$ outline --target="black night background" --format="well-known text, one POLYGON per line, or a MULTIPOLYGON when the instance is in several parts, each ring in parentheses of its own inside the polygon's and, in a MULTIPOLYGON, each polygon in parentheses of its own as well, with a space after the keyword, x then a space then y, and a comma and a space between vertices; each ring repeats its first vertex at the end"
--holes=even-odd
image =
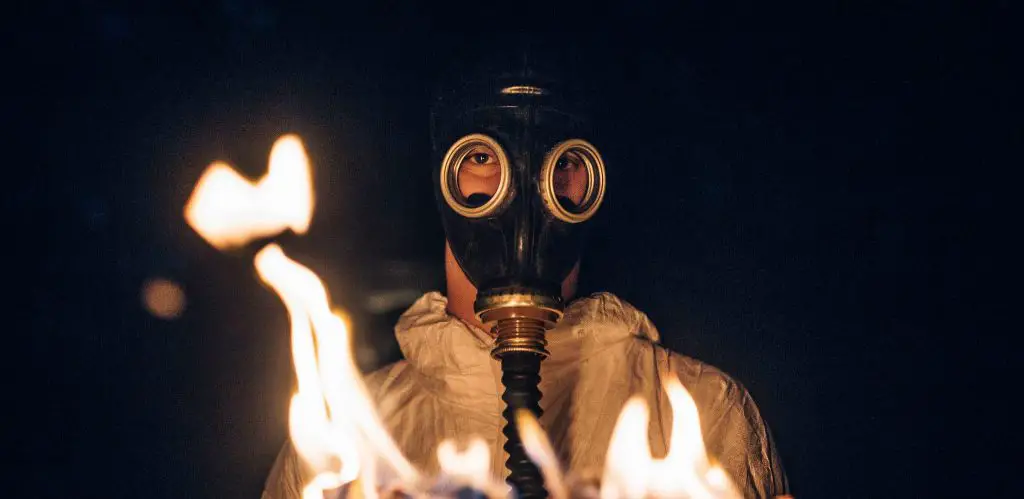
MULTIPOLYGON (((1008 481, 994 448, 1008 431, 998 419, 1015 397, 989 383, 1017 372, 991 353, 1009 348, 1008 330, 993 319, 1001 306, 981 296, 1003 250, 987 234, 1000 223, 987 214, 1006 200, 995 195, 1005 142, 1020 141, 1020 127, 1006 127, 1010 95, 1009 3, 958 5, 947 3, 737 5, 697 2, 673 6, 546 12, 547 30, 527 37, 554 50, 569 50, 571 62, 591 74, 601 101, 599 146, 611 170, 608 196, 582 272, 586 291, 610 290, 650 314, 667 346, 720 367, 748 387, 774 433, 796 497, 926 497, 1003 495, 1008 481)), ((203 242, 182 220, 184 202, 205 166, 223 159, 254 178, 263 174, 273 139, 291 131, 302 136, 313 163, 317 205, 309 236, 286 239, 286 250, 322 275, 335 303, 353 313, 361 361, 367 369, 396 358, 389 327, 412 298, 443 285, 443 235, 433 202, 427 113, 432 84, 440 73, 524 35, 507 30, 522 24, 501 13, 380 4, 355 12, 345 2, 316 6, 270 1, 144 2, 42 2, 8 19, 6 121, 11 179, 4 197, 12 325, 7 350, 9 459, 17 463, 6 495, 44 497, 259 497, 264 477, 287 433, 287 405, 293 386, 285 309, 251 269, 251 250, 222 254, 203 242), (188 301, 178 318, 159 319, 142 306, 143 285, 156 277, 178 283, 188 301)))

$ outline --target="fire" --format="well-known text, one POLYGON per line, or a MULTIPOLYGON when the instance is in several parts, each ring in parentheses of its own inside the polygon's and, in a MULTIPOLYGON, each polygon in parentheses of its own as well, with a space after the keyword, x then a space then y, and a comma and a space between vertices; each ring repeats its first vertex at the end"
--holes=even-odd
POLYGON ((312 271, 286 256, 279 246, 271 244, 256 254, 255 264, 261 278, 278 293, 288 310, 292 325, 292 350, 299 391, 293 396, 289 414, 290 435, 299 454, 314 468, 331 478, 318 477, 316 483, 345 484, 360 476, 360 466, 373 465, 364 461, 372 456, 380 456, 405 483, 416 483, 417 473, 384 430, 363 384, 351 352, 348 328, 340 315, 331 312, 326 291, 322 283, 312 271), (340 463, 340 468, 332 468, 332 462, 340 463))
POLYGON ((443 474, 451 480, 456 487, 466 487, 482 492, 488 497, 494 498, 507 497, 509 490, 508 486, 495 479, 490 468, 490 451, 485 441, 478 436, 470 440, 465 450, 459 452, 454 441, 446 440, 441 443, 437 450, 438 461, 443 474))
POLYGON ((537 466, 544 477, 546 487, 552 499, 564 499, 568 494, 558 462, 557 457, 549 440, 537 420, 530 411, 519 409, 515 414, 517 428, 522 442, 528 456, 537 466))
MULTIPOLYGON (((384 471, 406 484, 416 484, 419 474, 400 452, 383 427, 367 393, 352 355, 348 328, 340 314, 332 312, 324 285, 312 271, 287 257, 279 246, 271 244, 259 251, 254 262, 260 278, 279 295, 290 316, 293 360, 299 389, 292 399, 289 414, 290 436, 299 454, 318 474, 304 489, 304 498, 322 497, 323 490, 336 488, 362 476, 372 495, 378 457, 387 465, 384 471)), ((247 181, 224 163, 216 162, 201 177, 187 205, 185 215, 188 222, 204 239, 220 249, 243 245, 255 239, 276 235, 287 229, 304 234, 312 216, 313 200, 309 163, 299 137, 289 135, 279 139, 271 150, 269 173, 256 184, 247 181)))
POLYGON ((654 459, 651 454, 647 437, 650 410, 641 398, 635 397, 628 402, 621 412, 610 442, 601 487, 601 499, 637 499, 647 497, 696 498, 742 498, 721 467, 710 462, 705 451, 697 408, 691 396, 675 376, 668 376, 664 383, 673 415, 668 453, 664 459, 654 459))
POLYGON ((314 206, 314 200, 309 162, 301 141, 296 135, 286 135, 277 140, 271 150, 268 173, 257 183, 249 182, 224 162, 215 162, 208 167, 198 182, 185 208, 185 217, 190 226, 214 247, 222 250, 243 245, 255 239, 277 235, 288 228, 298 234, 304 234, 308 229, 314 206))
MULTIPOLYGON (((257 253, 253 262, 261 279, 280 296, 291 320, 291 346, 298 387, 289 407, 289 432, 297 452, 317 473, 303 489, 303 499, 322 499, 324 491, 351 484, 353 495, 373 499, 379 496, 378 489, 400 490, 415 497, 437 494, 403 455, 385 429, 371 401, 353 357, 349 329, 341 313, 333 311, 323 282, 308 268, 289 258, 277 244, 269 244, 257 253)), ((186 206, 185 217, 190 226, 214 247, 224 250, 291 230, 302 235, 308 229, 314 204, 309 161, 300 139, 292 134, 281 137, 272 148, 268 173, 256 183, 248 181, 222 161, 211 164, 200 178, 186 206)), ((609 447, 600 493, 601 499, 656 497, 730 498, 739 496, 723 469, 710 463, 705 452, 696 405, 678 380, 671 376, 664 385, 674 414, 669 454, 661 461, 652 458, 647 442, 648 408, 640 398, 631 399, 622 410, 609 447)), ((461 452, 452 441, 443 442, 437 450, 438 461, 447 480, 459 487, 471 487, 491 497, 508 497, 509 489, 489 467, 490 451, 483 439, 472 439, 461 452)), ((550 443, 536 419, 528 411, 519 411, 515 417, 527 454, 540 468, 553 499, 572 497, 550 443)), ((442 488, 441 495, 450 495, 450 488, 442 488)))

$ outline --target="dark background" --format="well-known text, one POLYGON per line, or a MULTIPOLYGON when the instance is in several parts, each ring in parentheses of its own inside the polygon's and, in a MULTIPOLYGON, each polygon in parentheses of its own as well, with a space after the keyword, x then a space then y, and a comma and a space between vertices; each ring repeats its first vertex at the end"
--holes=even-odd
POLYGON ((367 368, 395 356, 388 329, 410 295, 440 287, 443 237, 431 194, 427 110, 431 86, 441 71, 509 38, 514 14, 558 22, 532 38, 575 54, 602 94, 600 147, 612 171, 608 197, 583 271, 586 290, 609 289, 650 314, 670 347, 718 366, 746 384, 771 426, 797 497, 905 497, 975 495, 1009 490, 993 449, 1013 430, 996 421, 1014 399, 988 381, 1012 376, 1011 363, 988 357, 1008 332, 992 319, 1000 307, 982 296, 1003 247, 985 235, 999 224, 988 214, 1010 204, 993 192, 1012 177, 1000 175, 1005 142, 1020 141, 1019 125, 1008 126, 1011 67, 1008 4, 895 3, 886 7, 846 4, 736 6, 696 3, 661 10, 638 5, 608 10, 476 12, 381 4, 358 11, 340 4, 313 7, 272 1, 217 0, 210 2, 45 2, 9 18, 7 121, 14 179, 6 192, 8 265, 20 281, 9 362, 14 459, 25 468, 8 482, 39 497, 255 497, 286 432, 286 410, 292 382, 285 311, 276 298, 257 283, 249 252, 217 253, 184 226, 181 209, 198 175, 214 159, 224 159, 255 178, 263 173, 271 144, 282 132, 300 133, 313 160, 318 203, 310 235, 286 241, 286 250, 322 274, 336 303, 353 312, 367 368), (172 279, 186 290, 185 314, 169 322, 150 315, 140 302, 142 284, 154 276, 172 279), (389 309, 370 308, 366 298, 390 293, 401 298, 389 309))

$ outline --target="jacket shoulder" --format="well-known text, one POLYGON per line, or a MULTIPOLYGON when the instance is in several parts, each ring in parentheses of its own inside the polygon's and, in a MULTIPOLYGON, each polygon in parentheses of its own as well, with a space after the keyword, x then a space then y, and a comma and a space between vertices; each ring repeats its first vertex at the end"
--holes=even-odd
POLYGON ((752 396, 742 383, 715 366, 691 357, 677 353, 660 346, 655 346, 664 372, 675 373, 690 393, 697 405, 707 450, 732 476, 737 485, 746 497, 769 497, 788 493, 788 482, 767 423, 763 419, 759 409, 752 396))
POLYGON ((290 439, 286 440, 279 453, 264 484, 264 489, 261 495, 261 499, 301 499, 303 485, 313 479, 314 473, 300 458, 290 439))
POLYGON ((742 383, 732 376, 716 366, 698 359, 673 351, 661 345, 656 344, 651 346, 656 352, 661 372, 672 373, 676 375, 691 394, 696 398, 701 394, 712 395, 716 406, 728 406, 743 403, 750 395, 742 383))
POLYGON ((382 390, 386 390, 391 386, 399 379, 409 374, 409 363, 405 360, 400 360, 384 366, 364 376, 364 382, 371 394, 382 390))

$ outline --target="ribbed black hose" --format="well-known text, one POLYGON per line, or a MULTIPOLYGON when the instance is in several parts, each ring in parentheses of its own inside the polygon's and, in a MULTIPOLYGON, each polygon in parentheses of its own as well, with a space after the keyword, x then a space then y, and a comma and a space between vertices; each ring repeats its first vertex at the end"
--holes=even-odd
POLYGON ((541 356, 531 352, 506 352, 501 356, 502 382, 505 388, 502 398, 507 405, 503 413, 505 420, 503 433, 507 439, 503 449, 509 454, 505 465, 510 472, 508 483, 516 489, 521 499, 546 499, 548 494, 544 486, 543 476, 526 454, 515 425, 515 410, 520 409, 528 409, 539 419, 542 413, 539 403, 542 395, 539 389, 541 356))

